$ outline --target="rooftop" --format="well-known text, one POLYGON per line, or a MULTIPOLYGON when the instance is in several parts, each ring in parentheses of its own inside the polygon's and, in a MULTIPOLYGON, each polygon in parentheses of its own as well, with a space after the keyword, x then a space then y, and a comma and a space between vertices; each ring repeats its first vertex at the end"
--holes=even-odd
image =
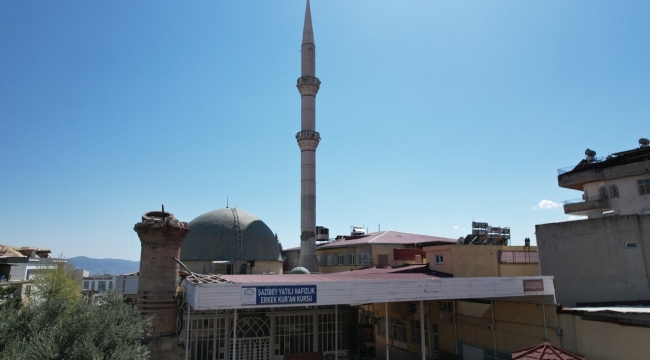
POLYGON ((388 231, 377 232, 356 236, 343 236, 339 239, 317 246, 318 249, 329 248, 345 247, 353 245, 366 244, 399 245, 421 245, 452 244, 456 244, 456 239, 445 238, 441 237, 388 230, 388 231))
POLYGON ((577 165, 566 167, 567 168, 558 169, 558 178, 565 174, 577 172, 594 169, 600 169, 629 164, 648 160, 650 157, 650 147, 641 147, 635 149, 614 153, 604 158, 597 158, 591 161, 584 159, 580 161, 577 165))
POLYGON ((252 275, 248 274, 244 275, 208 275, 194 274, 187 277, 187 280, 195 284, 208 283, 223 283, 238 284, 261 283, 275 283, 279 284, 290 283, 320 283, 327 282, 356 281, 360 280, 364 281, 381 280, 398 281, 420 279, 424 280, 429 279, 437 279, 437 277, 421 273, 395 273, 380 270, 389 270, 391 269, 365 269, 372 271, 366 272, 364 270, 325 274, 286 274, 264 275, 252 275), (371 270, 379 270, 375 272, 371 270))

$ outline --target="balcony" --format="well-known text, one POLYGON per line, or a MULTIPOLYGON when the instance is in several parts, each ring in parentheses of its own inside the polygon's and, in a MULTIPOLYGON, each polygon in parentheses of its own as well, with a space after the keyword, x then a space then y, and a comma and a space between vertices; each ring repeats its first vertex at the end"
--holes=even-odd
POLYGON ((564 210, 565 214, 576 215, 587 215, 594 212, 601 212, 611 210, 608 201, 607 197, 595 196, 590 196, 585 199, 580 199, 568 200, 564 202, 564 210))

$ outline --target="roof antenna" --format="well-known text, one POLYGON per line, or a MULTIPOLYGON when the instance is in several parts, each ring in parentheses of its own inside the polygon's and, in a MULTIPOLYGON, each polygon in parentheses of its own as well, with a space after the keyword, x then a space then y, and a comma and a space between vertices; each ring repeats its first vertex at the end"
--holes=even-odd
POLYGON ((227 204, 226 208, 229 208, 229 200, 227 195, 227 204))
POLYGON ((162 204, 162 216, 164 219, 165 215, 164 204, 162 204))

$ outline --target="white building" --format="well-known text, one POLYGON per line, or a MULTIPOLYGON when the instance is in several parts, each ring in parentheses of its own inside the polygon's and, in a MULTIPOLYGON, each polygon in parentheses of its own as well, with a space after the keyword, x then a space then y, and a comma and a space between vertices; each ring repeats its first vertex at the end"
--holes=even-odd
POLYGON ((585 151, 586 158, 576 165, 571 167, 558 170, 558 183, 560 187, 582 191, 582 199, 565 201, 564 210, 566 214, 577 215, 583 215, 593 218, 614 215, 650 214, 650 174, 649 167, 650 149, 647 139, 641 138, 639 142, 641 146, 635 149, 614 153, 604 158, 597 158, 595 151, 589 150, 585 151))

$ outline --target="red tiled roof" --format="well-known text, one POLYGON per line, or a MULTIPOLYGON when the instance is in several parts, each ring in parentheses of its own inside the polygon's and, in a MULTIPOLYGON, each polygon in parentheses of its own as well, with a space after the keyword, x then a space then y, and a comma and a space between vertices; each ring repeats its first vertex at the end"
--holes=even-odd
POLYGON ((313 283, 335 281, 377 280, 393 280, 397 281, 419 279, 437 279, 436 277, 421 273, 362 273, 359 271, 349 271, 345 272, 328 274, 298 274, 266 275, 220 275, 220 278, 226 282, 237 283, 313 283))
POLYGON ((560 348, 554 346, 548 342, 546 342, 539 345, 523 349, 512 353, 512 359, 515 360, 585 360, 585 358, 560 348))
POLYGON ((318 246, 318 248, 330 248, 343 247, 360 244, 385 244, 406 245, 425 244, 430 245, 434 243, 447 244, 456 244, 456 239, 445 238, 434 236, 409 233, 393 231, 388 231, 371 233, 359 238, 356 237, 348 240, 343 239, 318 246))

